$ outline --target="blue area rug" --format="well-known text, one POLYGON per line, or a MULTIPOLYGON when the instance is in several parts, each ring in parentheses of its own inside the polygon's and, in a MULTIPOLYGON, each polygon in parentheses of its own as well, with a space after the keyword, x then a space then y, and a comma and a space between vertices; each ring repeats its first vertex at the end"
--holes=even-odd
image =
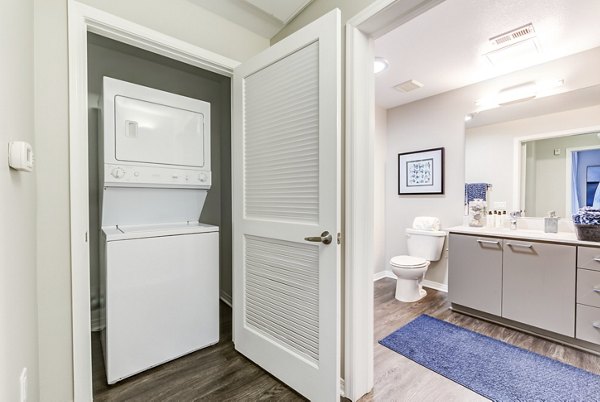
POLYGON ((403 355, 419 364, 484 396, 495 401, 600 401, 600 376, 483 335, 434 318, 426 315, 422 315, 380 341, 379 343, 403 355))

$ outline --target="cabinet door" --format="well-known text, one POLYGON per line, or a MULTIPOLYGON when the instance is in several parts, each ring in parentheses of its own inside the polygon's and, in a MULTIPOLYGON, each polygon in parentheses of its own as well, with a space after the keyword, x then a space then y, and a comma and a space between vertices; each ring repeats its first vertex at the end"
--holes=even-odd
POLYGON ((499 316, 501 315, 502 289, 502 239, 472 236, 468 235, 450 234, 449 243, 448 290, 449 300, 453 303, 499 316))
POLYGON ((521 322, 553 332, 573 337, 575 324, 576 255, 576 247, 572 246, 513 240, 504 240, 503 288, 503 294, 502 317, 521 322))

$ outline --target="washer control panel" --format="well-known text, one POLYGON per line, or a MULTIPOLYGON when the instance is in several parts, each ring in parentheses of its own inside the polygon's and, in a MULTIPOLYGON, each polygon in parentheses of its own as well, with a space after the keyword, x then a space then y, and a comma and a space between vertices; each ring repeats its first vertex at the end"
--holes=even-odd
POLYGON ((210 188, 211 184, 211 172, 207 171, 191 170, 176 168, 155 167, 128 165, 104 164, 104 186, 155 187, 194 188, 210 188))

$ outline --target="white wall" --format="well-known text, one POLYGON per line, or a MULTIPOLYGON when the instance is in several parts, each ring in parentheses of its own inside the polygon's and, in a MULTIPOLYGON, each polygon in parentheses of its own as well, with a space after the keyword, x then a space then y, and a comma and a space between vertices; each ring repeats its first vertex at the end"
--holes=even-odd
MULTIPOLYGON (((513 204, 513 185, 514 145, 515 138, 557 132, 567 130, 576 130, 594 126, 600 126, 600 106, 589 107, 506 122, 473 128, 466 130, 465 150, 465 178, 467 182, 484 182, 494 185, 489 197, 491 201, 507 201, 507 210, 517 209, 513 204), (487 163, 490 161, 498 161, 498 163, 487 163)), ((565 159, 564 144, 554 144, 555 140, 547 144, 551 146, 561 147, 563 152, 559 157, 545 158, 546 162, 559 166, 556 170, 557 174, 544 180, 543 175, 536 175, 536 188, 547 188, 551 193, 540 194, 536 199, 542 203, 526 214, 533 216, 542 216, 551 209, 556 209, 560 216, 564 216, 564 203, 566 198, 565 175, 565 159), (553 207, 544 202, 555 198, 560 193, 560 205, 553 207)), ((584 143, 577 142, 577 146, 586 144, 585 140, 584 143)), ((536 146, 536 151, 545 152, 536 146)))
MULTIPOLYGON (((386 224, 386 269, 390 270, 389 259, 395 256, 407 253, 405 229, 411 226, 415 216, 434 216, 439 217, 444 228, 462 224, 464 195, 464 116, 472 106, 469 92, 457 90, 388 110, 387 129, 386 198, 385 220, 386 224), (397 157, 398 153, 422 150, 437 147, 445 147, 445 194, 441 195, 398 196, 398 174, 397 157)), ((425 278, 441 284, 447 284, 447 261, 445 252, 440 261, 431 263, 425 278)))
MULTIPOLYGON (((68 401, 73 399, 70 242, 69 211, 69 163, 67 33, 67 0, 34 0, 35 115, 35 137, 37 152, 37 256, 39 331, 40 397, 42 401, 68 401)), ((231 58, 242 61, 268 46, 269 40, 259 38, 253 33, 213 15, 185 0, 163 1, 159 0, 95 1, 88 3, 108 11, 231 58)), ((4 38, 14 41, 15 35, 11 31, 4 38)), ((23 22, 3 11, 11 21, 23 22)), ((13 76, 10 82, 16 81, 13 76)))
POLYGON ((246 60, 261 50, 269 46, 269 39, 261 36, 197 5, 188 0, 78 0, 78 1, 158 31, 235 60, 242 61, 246 60))
POLYGON ((325 14, 336 8, 340 9, 342 16, 342 24, 371 4, 376 0, 314 0, 299 14, 279 32, 272 38, 271 43, 275 43, 325 14))
POLYGON ((386 193, 386 179, 387 135, 387 110, 376 106, 375 111, 375 128, 374 151, 374 209, 374 254, 375 258, 374 273, 385 270, 387 265, 386 256, 386 234, 385 215, 386 193))
POLYGON ((35 256, 35 226, 36 222, 35 201, 35 180, 40 168, 36 163, 34 173, 20 173, 9 168, 7 154, 8 142, 14 140, 24 140, 34 145, 34 153, 38 151, 34 139, 33 112, 33 0, 8 0, 2 2, 2 11, 0 15, 0 51, 2 55, 0 81, 0 120, 2 124, 0 132, 0 207, 2 218, 0 229, 0 401, 18 401, 20 392, 19 377, 23 368, 28 367, 28 401, 38 400, 38 353, 35 256))

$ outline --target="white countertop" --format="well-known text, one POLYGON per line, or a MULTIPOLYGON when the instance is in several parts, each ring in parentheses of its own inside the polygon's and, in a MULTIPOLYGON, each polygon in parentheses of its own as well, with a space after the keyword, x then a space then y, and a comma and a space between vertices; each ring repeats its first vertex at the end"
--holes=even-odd
POLYGON ((493 228, 481 227, 457 226, 445 229, 450 233, 467 234, 471 235, 488 236, 526 240, 537 241, 548 241, 576 245, 600 247, 600 242, 582 241, 577 239, 575 232, 546 233, 541 230, 536 230, 522 229, 512 230, 508 228, 493 228))

